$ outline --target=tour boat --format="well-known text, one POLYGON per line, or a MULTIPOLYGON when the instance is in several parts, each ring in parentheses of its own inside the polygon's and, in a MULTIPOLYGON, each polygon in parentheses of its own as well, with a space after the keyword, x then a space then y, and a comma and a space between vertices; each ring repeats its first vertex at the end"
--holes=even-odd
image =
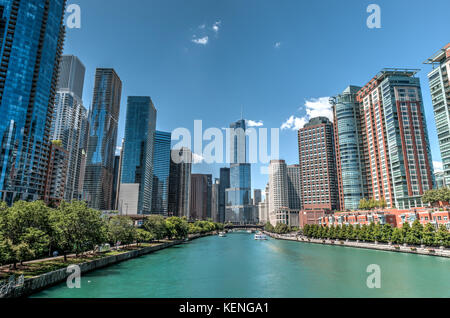
POLYGON ((220 232, 219 235, 219 237, 226 237, 226 233, 224 232, 220 232))
POLYGON ((256 235, 255 233, 254 239, 257 240, 267 240, 267 236, 265 234, 261 233, 257 233, 256 235))

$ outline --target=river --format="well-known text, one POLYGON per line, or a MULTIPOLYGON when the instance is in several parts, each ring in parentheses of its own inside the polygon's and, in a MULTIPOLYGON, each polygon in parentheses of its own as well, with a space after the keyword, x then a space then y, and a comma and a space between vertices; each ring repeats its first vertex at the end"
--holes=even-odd
POLYGON ((216 236, 207 237, 82 275, 81 289, 69 289, 64 283, 35 294, 33 297, 73 298, 200 298, 222 298, 321 297, 450 297, 450 259, 428 256, 303 243, 277 240, 255 241, 252 235, 243 232, 230 234, 224 238, 216 236), (381 288, 367 288, 367 267, 372 264, 378 264, 381 269, 381 288))

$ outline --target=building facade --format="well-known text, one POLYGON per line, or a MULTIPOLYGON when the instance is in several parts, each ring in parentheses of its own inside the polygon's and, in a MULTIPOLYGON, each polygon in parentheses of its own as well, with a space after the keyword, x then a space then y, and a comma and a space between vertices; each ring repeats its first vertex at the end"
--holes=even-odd
POLYGON ((73 200, 78 200, 82 199, 82 192, 78 191, 82 187, 83 181, 80 177, 84 172, 85 165, 83 163, 86 159, 86 142, 88 116, 87 111, 82 102, 85 68, 81 61, 76 56, 70 55, 63 55, 60 65, 60 72, 55 102, 55 109, 53 116, 51 130, 51 140, 58 140, 62 142, 62 147, 68 151, 68 157, 64 199, 69 202, 73 200))
POLYGON ((372 198, 376 200, 385 200, 388 207, 394 207, 405 209, 423 206, 421 196, 428 190, 432 189, 434 184, 434 177, 432 171, 432 160, 419 78, 415 77, 417 70, 385 69, 378 74, 357 93, 357 99, 362 109, 367 151, 367 169, 370 180, 369 185, 372 198))
POLYGON ((51 144, 50 135, 50 129, 54 105, 54 98, 57 86, 59 65, 64 41, 64 29, 63 20, 65 9, 65 0, 23 0, 19 1, 5 0, 0 0, 0 106, 1 112, 0 127, 0 199, 10 204, 17 200, 32 200, 43 199, 48 162, 51 144))
POLYGON ((333 108, 335 145, 336 156, 337 179, 339 194, 339 208, 342 210, 355 210, 359 208, 360 200, 371 197, 369 190, 366 167, 365 157, 364 139, 362 118, 360 105, 357 100, 357 93, 362 87, 350 86, 345 89, 343 93, 332 98, 331 103, 333 108))
POLYGON ((182 148, 180 149, 173 149, 171 152, 171 158, 170 165, 168 206, 169 216, 174 216, 190 218, 190 197, 191 182, 192 160, 192 153, 190 149, 186 148, 182 148))
POLYGON ((127 110, 125 132, 124 150, 122 164, 122 171, 121 184, 139 184, 138 213, 147 214, 151 212, 151 207, 153 191, 153 170, 154 164, 153 160, 157 112, 150 97, 144 96, 129 96, 127 102, 127 110))
POLYGON ((302 209, 301 198, 301 188, 302 184, 301 173, 301 165, 288 165, 286 168, 287 178, 287 182, 288 200, 289 204, 288 205, 290 209, 298 211, 302 209))
POLYGON ((216 178, 213 184, 212 183, 211 196, 211 217, 213 221, 214 222, 218 223, 220 222, 219 215, 219 199, 220 183, 220 179, 216 178))
POLYGON ((301 191, 302 209, 306 211, 332 211, 338 208, 337 174, 335 160, 334 141, 333 124, 328 118, 322 117, 318 117, 310 120, 298 133, 299 157, 302 183, 301 191))
POLYGON ((211 210, 212 192, 212 175, 208 174, 191 174, 190 205, 190 215, 189 219, 193 221, 198 220, 206 220, 212 218, 211 210))
POLYGON ((219 222, 221 223, 225 223, 226 198, 226 191, 230 186, 230 168, 221 168, 220 170, 220 174, 219 195, 219 222))
POLYGON ((445 186, 450 187, 450 75, 450 43, 449 43, 426 61, 425 63, 433 65, 433 70, 428 75, 430 89, 436 124, 437 132, 444 171, 444 178, 445 186))
POLYGON ((122 86, 122 82, 114 69, 106 68, 99 68, 96 70, 92 106, 89 116, 89 128, 86 167, 84 186, 84 190, 87 194, 89 198, 89 207, 101 210, 112 210, 113 204, 111 196, 112 192, 114 165, 114 159, 117 140, 118 121, 119 117, 122 86))
POLYGON ((171 133, 169 132, 156 131, 155 135, 154 146, 153 171, 153 181, 152 210, 152 214, 157 214, 168 215, 168 199, 169 183, 171 152, 171 133))
POLYGON ((62 145, 62 141, 53 141, 50 148, 50 153, 48 161, 48 166, 45 185, 44 192, 44 202, 51 206, 57 206, 64 200, 64 196, 66 184, 69 153, 62 145))

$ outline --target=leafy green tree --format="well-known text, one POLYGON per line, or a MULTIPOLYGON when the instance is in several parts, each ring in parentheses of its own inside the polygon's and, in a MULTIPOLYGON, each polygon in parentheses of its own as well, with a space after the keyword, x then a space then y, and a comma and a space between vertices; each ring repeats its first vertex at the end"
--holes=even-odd
POLYGON ((32 260, 35 256, 36 255, 32 249, 28 244, 23 242, 18 245, 14 246, 15 257, 16 261, 20 262, 21 266, 24 263, 22 262, 32 260))
POLYGON ((428 246, 435 246, 436 242, 436 233, 435 228, 431 223, 427 223, 423 230, 423 244, 427 245, 428 246))
MULTIPOLYGON (((286 224, 282 223, 277 223, 276 227, 275 228, 275 233, 280 234, 285 234, 289 232, 289 228, 286 224)), ((315 230, 316 236, 317 234, 317 227, 315 230)))
POLYGON ((360 240, 362 240, 362 237, 361 228, 360 224, 357 224, 354 229, 353 239, 360 240))
POLYGON ((375 224, 372 226, 372 230, 373 240, 376 241, 380 241, 382 237, 382 226, 379 224, 375 224))
POLYGON ((383 242, 391 242, 392 237, 393 233, 393 229, 391 224, 384 224, 381 228, 381 236, 380 241, 383 242))
POLYGON ((164 217, 160 215, 151 215, 146 218, 143 225, 143 228, 152 234, 154 238, 158 241, 165 238, 168 235, 166 223, 164 217))
POLYGON ((441 224, 437 232, 435 237, 436 245, 447 247, 450 247, 450 234, 446 227, 444 227, 446 226, 441 224))
POLYGON ((138 245, 140 245, 140 243, 149 242, 153 241, 153 237, 151 233, 143 229, 137 229, 136 232, 136 240, 138 245))
POLYGON ((103 244, 107 239, 107 225, 101 215, 100 211, 88 208, 85 202, 76 201, 71 203, 62 202, 59 207, 52 216, 55 228, 55 236, 58 248, 64 256, 65 262, 67 259, 67 253, 74 252, 78 255, 79 254, 92 249, 97 245, 103 244))
POLYGON ((401 229, 397 228, 395 228, 392 233, 391 240, 393 243, 398 244, 402 244, 404 241, 403 231, 401 229))
POLYGON ((366 240, 368 241, 370 237, 369 229, 367 225, 365 224, 363 224, 361 228, 361 240, 366 240))
POLYGON ((38 256, 42 256, 48 249, 50 242, 50 237, 44 232, 38 229, 34 228, 28 228, 25 232, 20 239, 21 242, 27 244, 28 248, 32 251, 32 254, 38 256))
POLYGON ((109 220, 108 225, 108 232, 109 238, 111 243, 115 244, 120 241, 122 244, 127 245, 132 243, 136 240, 137 236, 137 231, 131 218, 124 216, 114 216, 109 220))
POLYGON ((420 223, 419 220, 415 220, 411 228, 408 232, 405 239, 406 243, 410 244, 415 245, 421 244, 422 240, 423 232, 423 227, 420 223))
POLYGON ((275 229, 271 223, 269 222, 267 222, 264 227, 265 231, 272 233, 273 233, 275 229))
POLYGON ((17 264, 16 256, 15 252, 13 248, 13 245, 10 239, 6 238, 1 234, 0 235, 0 265, 8 264, 16 262, 17 264))
MULTIPOLYGON (((171 239, 174 238, 178 240, 180 240, 186 238, 188 234, 189 230, 188 222, 187 222, 185 218, 173 217, 171 217, 166 220, 166 226, 169 238, 171 239)), ((216 224, 210 222, 214 228, 216 228, 216 224)))

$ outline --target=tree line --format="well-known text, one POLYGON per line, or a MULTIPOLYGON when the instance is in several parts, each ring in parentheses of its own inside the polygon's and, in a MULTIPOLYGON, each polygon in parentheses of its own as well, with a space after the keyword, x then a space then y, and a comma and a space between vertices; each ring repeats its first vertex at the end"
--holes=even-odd
POLYGON ((166 219, 159 215, 149 215, 140 228, 135 227, 132 219, 126 216, 104 216, 100 211, 88 208, 85 202, 76 201, 72 203, 62 202, 58 208, 50 208, 41 201, 29 202, 19 201, 9 208, 4 202, 0 202, 0 265, 11 264, 15 269, 18 263, 50 256, 56 251, 67 260, 67 255, 73 253, 79 255, 93 250, 98 246, 107 243, 115 245, 119 242, 123 245, 137 244, 165 239, 185 239, 189 234, 204 233, 223 229, 223 225, 207 221, 200 221, 190 224, 185 218, 171 217, 166 219))
POLYGON ((277 223, 275 227, 269 222, 267 222, 264 228, 264 230, 271 233, 280 234, 286 234, 299 231, 298 230, 298 228, 289 226, 283 223, 277 223))
POLYGON ((450 189, 448 188, 443 188, 439 189, 436 189, 430 190, 424 193, 423 197, 422 195, 422 200, 424 203, 428 203, 433 205, 439 202, 450 202, 450 189))
POLYGON ((359 205, 359 209, 362 210, 370 210, 378 208, 385 208, 387 207, 387 203, 384 199, 380 200, 368 199, 368 200, 364 198, 360 201, 359 205))
POLYGON ((438 229, 430 223, 424 226, 417 219, 411 225, 407 222, 403 224, 402 228, 394 228, 389 224, 382 225, 373 223, 369 225, 349 225, 325 227, 317 225, 306 225, 303 229, 303 234, 309 238, 324 239, 357 240, 369 242, 378 242, 400 244, 421 245, 421 244, 432 247, 440 247, 438 246, 450 247, 450 234, 445 225, 440 225, 438 229))

